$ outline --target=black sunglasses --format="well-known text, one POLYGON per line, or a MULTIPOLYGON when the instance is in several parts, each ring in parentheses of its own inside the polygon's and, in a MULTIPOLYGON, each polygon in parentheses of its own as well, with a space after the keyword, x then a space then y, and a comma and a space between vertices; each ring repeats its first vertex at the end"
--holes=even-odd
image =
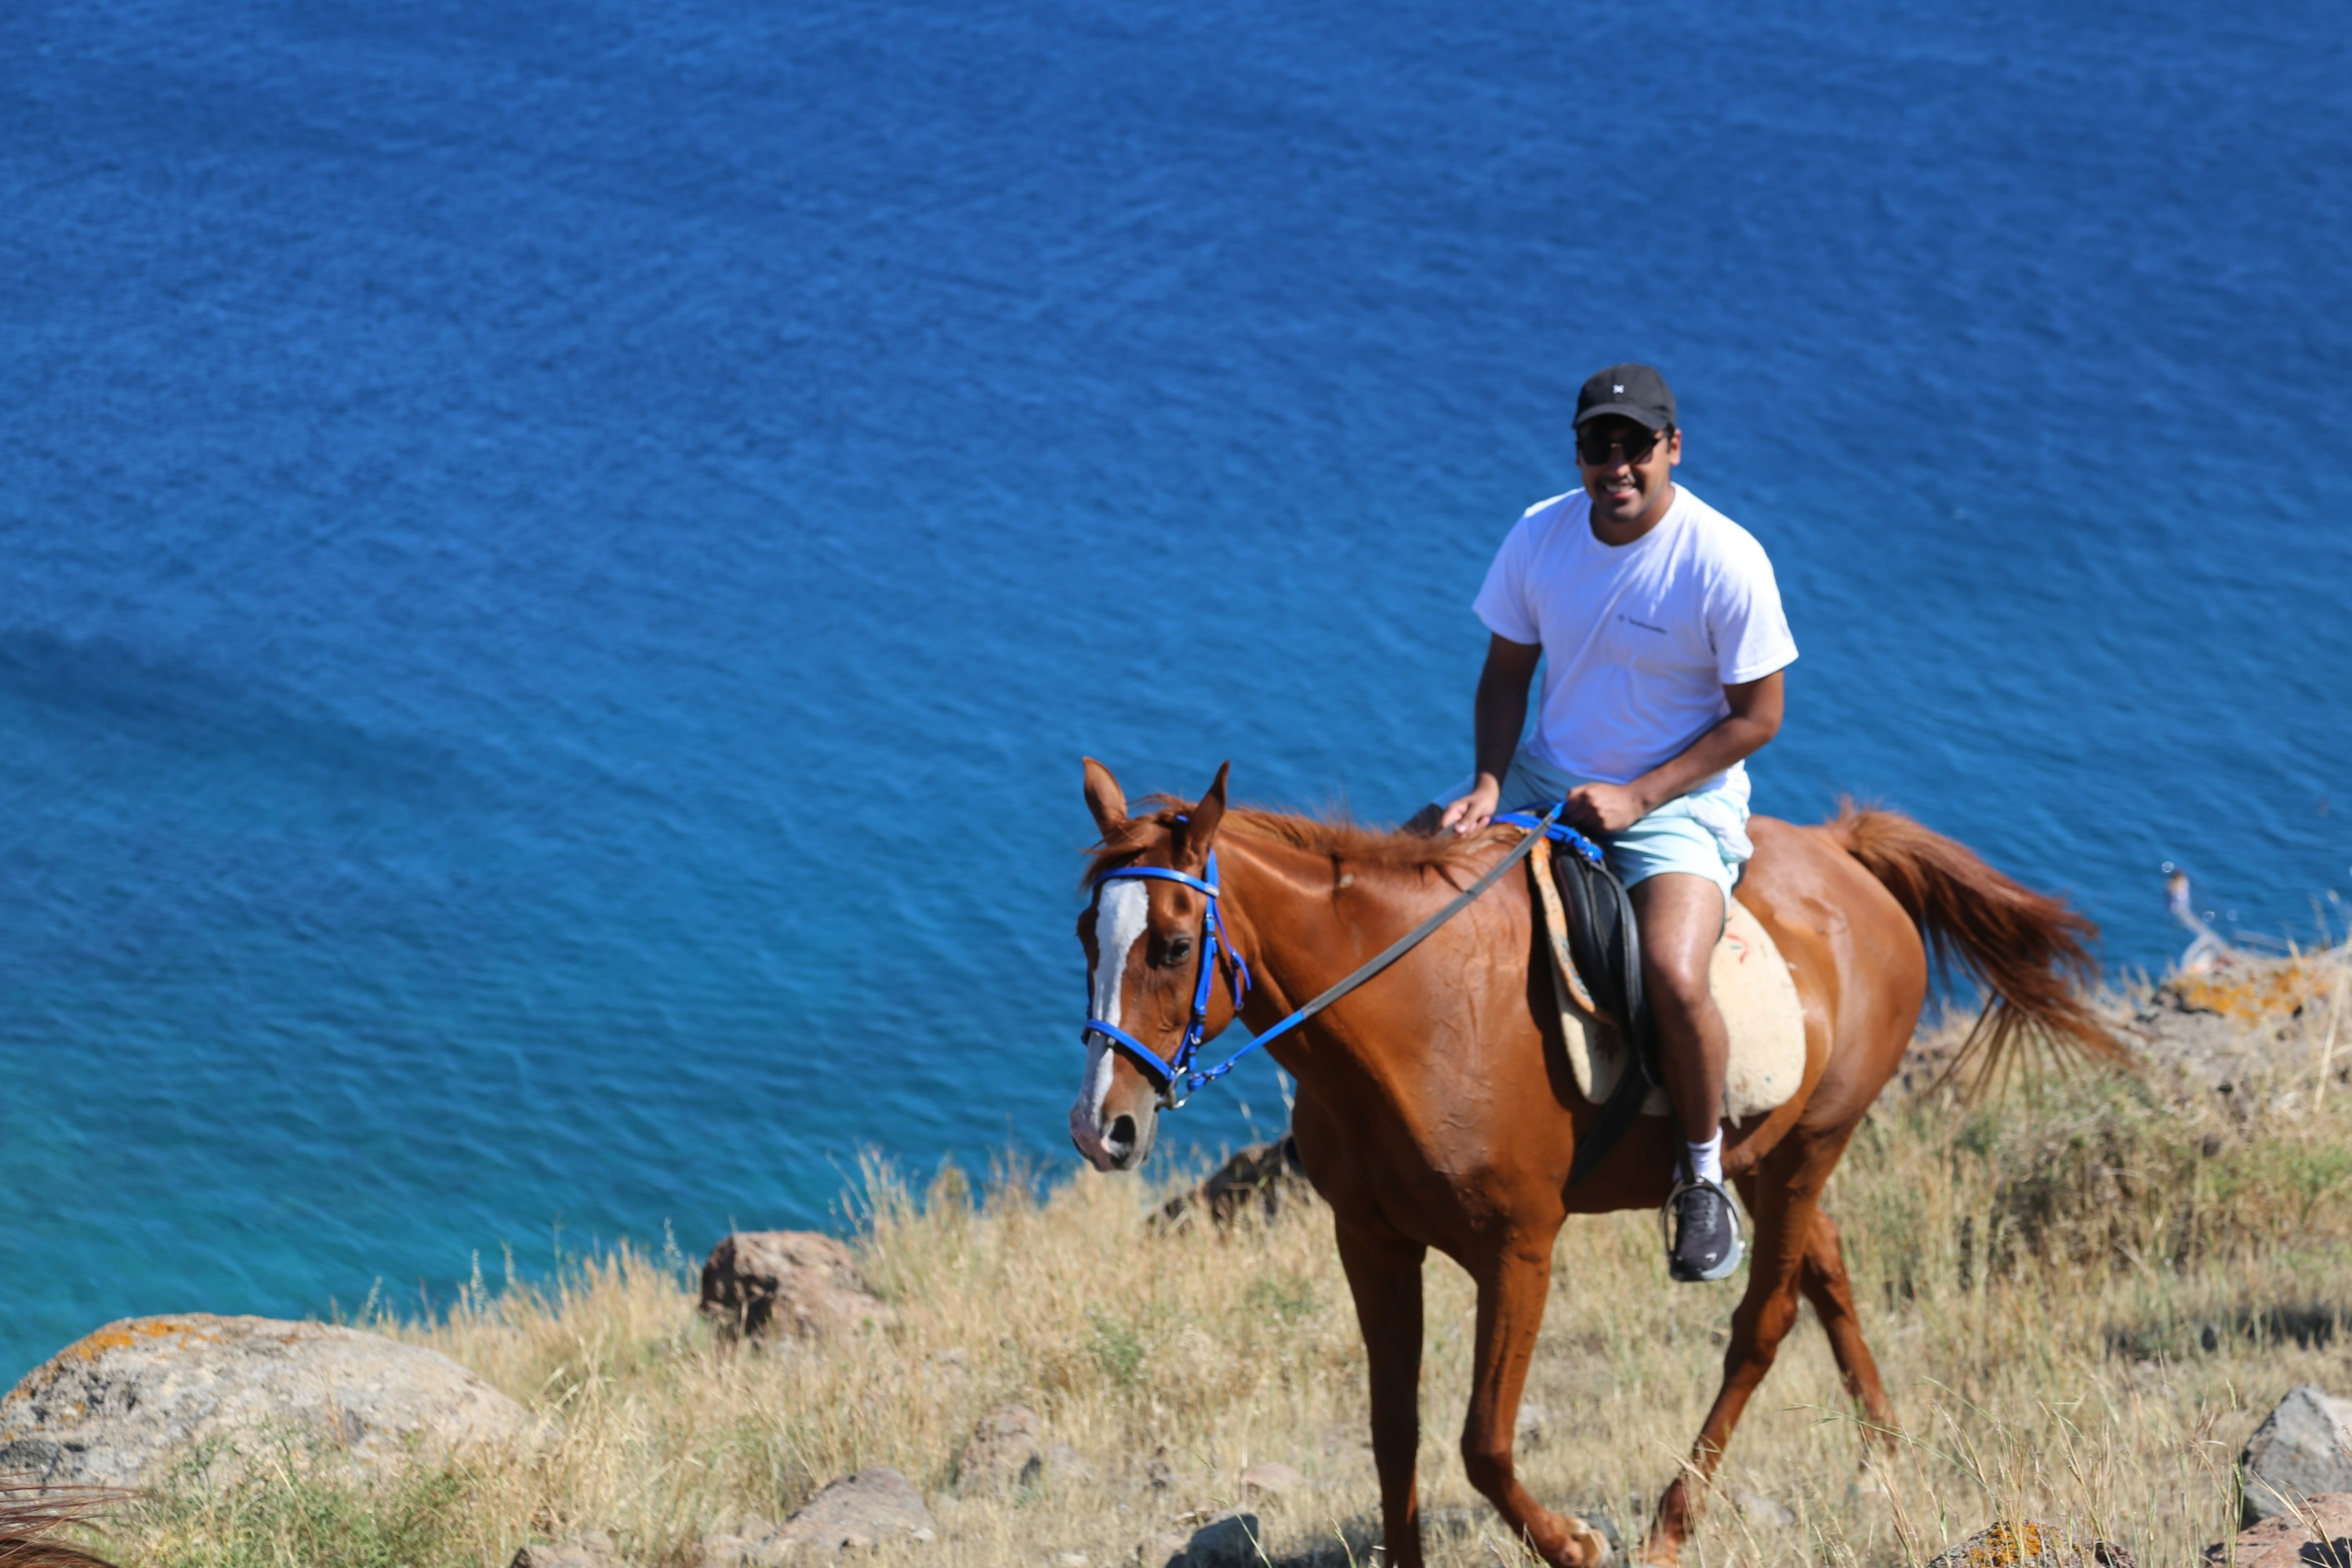
POLYGON ((1612 437, 1597 428, 1590 428, 1577 432, 1577 449, 1580 461, 1591 466, 1607 466, 1617 460, 1612 451, 1622 451, 1623 462, 1639 465, 1649 458, 1659 441, 1672 427, 1658 431, 1643 431, 1626 437, 1612 437))

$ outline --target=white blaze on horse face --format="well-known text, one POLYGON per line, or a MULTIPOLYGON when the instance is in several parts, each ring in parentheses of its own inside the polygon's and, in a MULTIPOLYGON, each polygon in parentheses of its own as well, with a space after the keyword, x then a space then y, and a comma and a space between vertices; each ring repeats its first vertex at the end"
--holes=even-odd
MULTIPOLYGON (((1121 993, 1130 953, 1146 929, 1149 905, 1147 886, 1139 879, 1123 879, 1104 883, 1099 891, 1096 915, 1096 961, 1090 981, 1092 1017, 1115 1026, 1121 1026, 1121 993)), ((1086 1076, 1071 1117, 1072 1130, 1085 1139, 1099 1142, 1101 1111, 1112 1080, 1114 1051, 1100 1036, 1090 1036, 1086 1076)))

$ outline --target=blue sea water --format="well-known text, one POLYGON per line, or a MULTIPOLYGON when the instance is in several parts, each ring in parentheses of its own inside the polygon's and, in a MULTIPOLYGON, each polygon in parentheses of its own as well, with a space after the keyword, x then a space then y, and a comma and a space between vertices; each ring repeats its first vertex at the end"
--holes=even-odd
MULTIPOLYGON (((0 11, 0 1378, 114 1315, 445 1300, 478 1254, 521 1267, 622 1236, 698 1252, 732 1225, 831 1224, 858 1151, 978 1166, 1007 1148, 1056 1163, 1076 1072, 1078 755, 1106 758, 1131 787, 1196 792, 1228 757, 1239 797, 1396 818, 1462 770, 1482 634, 1465 605, 1519 509, 1571 483, 1564 421, 1581 377, 1621 357, 1660 363, 1682 395, 1690 487, 1756 531, 1775 557, 1800 644, 1787 731, 1755 764, 1759 809, 1807 819, 1848 790, 1910 810, 2097 916, 2111 964, 2158 966, 2185 938, 2162 911, 2158 867, 2183 863, 2221 925, 2308 939, 2352 885, 2352 30, 2338 5, 1893 1, 1643 6, 684 0, 23 0, 0 11)), ((1170 1131, 1209 1146, 1279 1121, 1272 1076, 1254 1066, 1170 1131)))

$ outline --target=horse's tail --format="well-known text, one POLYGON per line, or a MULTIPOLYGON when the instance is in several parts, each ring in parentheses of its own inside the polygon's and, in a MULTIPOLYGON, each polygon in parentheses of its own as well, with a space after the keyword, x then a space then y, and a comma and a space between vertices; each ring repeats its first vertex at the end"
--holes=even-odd
POLYGON ((121 1500, 125 1494, 97 1489, 67 1489, 45 1490, 31 1479, 0 1475, 0 1568, 115 1568, 106 1558, 58 1539, 59 1531, 85 1521, 93 1511, 121 1500))
POLYGON ((1969 848, 1897 813, 1858 807, 1848 798, 1828 829, 1901 903, 1940 964, 1955 965, 1985 986, 1989 994, 1983 1013, 1946 1075, 1973 1062, 1972 1081, 1979 1087, 2007 1068, 2021 1039, 2055 1048, 2062 1066, 2078 1059, 2135 1068, 2134 1058, 2085 1002, 2078 987, 2095 979, 2099 969, 2088 944, 2097 937, 2096 924, 2056 896, 2036 892, 2002 874, 1969 848))

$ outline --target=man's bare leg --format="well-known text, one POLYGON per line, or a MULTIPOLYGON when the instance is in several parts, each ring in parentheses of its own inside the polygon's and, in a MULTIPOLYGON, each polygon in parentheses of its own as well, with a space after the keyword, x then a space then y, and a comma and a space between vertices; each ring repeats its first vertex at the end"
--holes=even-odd
POLYGON ((1641 934, 1644 986, 1657 1030, 1669 1097, 1687 1142, 1703 1143, 1719 1133, 1727 1067, 1727 1033, 1708 985, 1710 960, 1724 928, 1725 908, 1719 887, 1706 878, 1691 873, 1664 872, 1649 877, 1630 889, 1641 934))
POLYGON ((1721 934, 1726 912, 1721 889, 1705 876, 1660 872, 1631 889, 1642 938, 1643 981, 1657 1033, 1668 1094, 1687 1146, 1689 1174, 1712 1185, 1712 1192, 1683 1194, 1676 1198, 1673 1270, 1678 1279, 1721 1279, 1738 1266, 1738 1251, 1728 1194, 1722 1188, 1721 1131, 1728 1050, 1727 1032, 1708 987, 1711 956, 1721 934))

